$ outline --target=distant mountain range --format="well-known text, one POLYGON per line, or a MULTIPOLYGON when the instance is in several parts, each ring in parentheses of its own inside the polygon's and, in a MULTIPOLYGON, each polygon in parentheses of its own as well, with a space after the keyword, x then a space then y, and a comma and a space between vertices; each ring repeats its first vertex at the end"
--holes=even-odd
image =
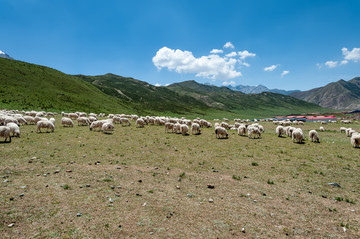
POLYGON ((10 59, 14 60, 14 59, 4 52, 0 50, 0 57, 3 58, 10 59))
POLYGON ((284 95, 288 95, 295 92, 300 92, 300 90, 288 90, 274 89, 270 89, 265 86, 262 85, 254 86, 241 85, 233 86, 229 85, 228 88, 235 91, 240 91, 246 94, 258 94, 264 92, 269 92, 276 93, 284 95))
POLYGON ((324 107, 336 109, 345 109, 347 110, 360 109, 360 77, 356 77, 351 80, 347 81, 341 80, 326 85, 326 86, 313 89, 307 91, 297 92, 290 94, 290 96, 316 104, 324 107))

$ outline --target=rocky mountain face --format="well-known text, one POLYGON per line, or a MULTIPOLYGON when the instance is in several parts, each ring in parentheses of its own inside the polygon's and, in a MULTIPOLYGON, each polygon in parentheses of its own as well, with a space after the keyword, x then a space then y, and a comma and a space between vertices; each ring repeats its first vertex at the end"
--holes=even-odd
POLYGON ((306 91, 291 93, 290 96, 309 102, 317 104, 323 107, 344 110, 360 109, 360 76, 348 81, 340 80, 339 81, 330 83, 326 86, 313 89, 306 91))

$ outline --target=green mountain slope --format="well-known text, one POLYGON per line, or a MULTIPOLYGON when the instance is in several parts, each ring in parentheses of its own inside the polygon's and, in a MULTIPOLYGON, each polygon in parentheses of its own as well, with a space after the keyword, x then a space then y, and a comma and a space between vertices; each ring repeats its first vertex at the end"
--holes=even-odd
POLYGON ((194 81, 188 81, 174 84, 168 87, 156 87, 146 82, 110 74, 95 76, 88 76, 80 75, 76 76, 68 75, 56 70, 46 67, 8 59, 0 59, 0 108, 58 111, 75 111, 117 113, 134 113, 142 115, 164 115, 211 118, 227 117, 231 118, 238 117, 250 118, 257 117, 270 117, 274 115, 282 115, 286 114, 325 111, 321 107, 291 97, 273 93, 247 94, 231 90, 227 88, 201 84, 194 81))
POLYGON ((164 114, 168 113, 183 114, 198 114, 203 115, 208 111, 212 109, 204 103, 186 95, 181 95, 164 87, 156 87, 146 82, 127 77, 124 77, 112 74, 105 74, 107 75, 91 76, 78 75, 77 77, 92 84, 105 93, 118 98, 129 104, 139 112, 148 113, 164 114))
POLYGON ((350 110, 355 109, 360 109, 360 77, 357 77, 349 81, 340 80, 336 82, 331 83, 323 87, 317 88, 307 91, 292 93, 291 96, 309 102, 317 104, 323 107, 338 109, 346 109, 350 110))
POLYGON ((239 115, 255 117, 267 117, 273 115, 279 115, 295 113, 316 112, 322 112, 325 110, 317 105, 299 100, 292 97, 269 92, 265 92, 258 94, 247 94, 237 91, 233 91, 225 87, 219 87, 200 84, 194 81, 187 81, 185 82, 177 83, 167 86, 172 90, 184 95, 189 95, 205 103, 211 107, 234 113, 239 115))
POLYGON ((42 66, 4 58, 0 58, 0 108, 57 111, 71 111, 116 112, 130 112, 131 110, 128 106, 121 101, 102 92, 92 85, 78 78, 47 67, 42 66))

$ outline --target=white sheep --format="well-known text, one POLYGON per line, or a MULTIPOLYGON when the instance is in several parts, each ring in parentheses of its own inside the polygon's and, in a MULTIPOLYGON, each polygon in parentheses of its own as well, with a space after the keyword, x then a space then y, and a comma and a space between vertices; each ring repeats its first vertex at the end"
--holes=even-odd
POLYGON ((231 128, 228 123, 224 122, 223 121, 220 125, 220 127, 222 127, 226 129, 230 129, 231 128))
POLYGON ((138 118, 136 121, 136 127, 138 127, 143 128, 145 124, 145 122, 143 118, 138 118))
POLYGON ((69 113, 68 116, 70 119, 74 119, 74 120, 78 118, 78 114, 74 113, 69 113))
POLYGON ((351 137, 351 143, 354 148, 360 148, 360 134, 358 133, 353 133, 351 137))
POLYGON ((246 126, 242 124, 242 125, 239 126, 238 131, 238 135, 241 136, 245 136, 246 134, 246 126))
POLYGON ((120 124, 123 126, 131 126, 131 123, 129 119, 127 118, 120 118, 120 124))
POLYGON ((10 127, 4 126, 0 126, 0 136, 1 138, 5 138, 4 142, 6 142, 7 139, 9 139, 9 143, 11 143, 11 138, 10 131, 11 133, 10 127))
POLYGON ((287 136, 290 137, 292 136, 292 133, 295 128, 296 127, 288 126, 284 128, 286 131, 287 136))
POLYGON ((297 143, 301 143, 305 141, 305 139, 303 133, 303 131, 299 128, 297 128, 293 130, 292 135, 292 140, 295 144, 295 142, 297 143))
POLYGON ((181 134, 184 135, 188 135, 189 129, 189 127, 185 124, 181 124, 180 129, 181 134))
POLYGON ((258 127, 261 133, 264 133, 265 131, 263 126, 262 125, 258 125, 258 127))
POLYGON ((36 124, 34 117, 26 115, 27 116, 22 117, 26 120, 26 124, 36 124))
POLYGON ((182 132, 180 132, 181 124, 179 123, 175 123, 173 128, 173 132, 177 134, 180 133, 182 132))
POLYGON ((248 132, 248 136, 250 139, 255 138, 261 138, 261 132, 259 128, 257 127, 251 126, 247 128, 248 132))
POLYGON ((193 123, 191 126, 192 133, 193 135, 197 135, 201 134, 201 132, 200 125, 196 123, 193 123))
POLYGON ((346 134, 349 138, 350 136, 351 138, 350 133, 352 130, 352 128, 347 128, 346 130, 346 134))
POLYGON ((10 128, 10 133, 13 135, 11 136, 20 137, 20 129, 18 125, 14 123, 10 122, 12 123, 8 123, 6 126, 10 128))
POLYGON ((343 127, 340 127, 340 132, 343 133, 344 132, 345 133, 347 128, 343 127))
POLYGON ((283 126, 279 125, 278 127, 277 125, 276 132, 277 136, 278 134, 278 137, 281 137, 286 134, 286 132, 283 126))
POLYGON ((310 130, 309 133, 309 139, 313 142, 315 142, 320 143, 317 131, 315 130, 310 130))
POLYGON ((105 124, 104 122, 101 128, 101 131, 106 134, 108 134, 114 130, 114 126, 113 124, 109 122, 105 122, 105 124))
POLYGON ((319 130, 323 132, 325 131, 325 128, 321 126, 320 128, 319 126, 319 130))
POLYGON ((46 131, 47 133, 50 128, 51 132, 54 132, 55 128, 54 124, 52 123, 48 120, 44 121, 46 120, 40 120, 42 121, 38 121, 37 124, 37 128, 36 132, 40 132, 41 134, 41 128, 46 128, 46 131))
POLYGON ((228 134, 226 129, 223 127, 216 127, 215 130, 216 138, 228 138, 228 134))
POLYGON ((108 122, 111 123, 112 123, 112 119, 109 119, 105 120, 101 120, 95 121, 91 123, 89 128, 92 132, 93 128, 95 132, 95 128, 98 128, 99 130, 100 131, 103 124, 108 122))
POLYGON ((91 124, 90 120, 86 117, 80 116, 82 117, 79 117, 77 118, 78 126, 87 126, 91 124))
POLYGON ((49 121, 53 123, 55 126, 55 119, 54 118, 50 118, 49 121))
POLYGON ((73 127, 74 125, 73 121, 69 118, 68 117, 64 117, 61 119, 61 123, 64 127, 66 126, 73 127))
POLYGON ((167 122, 169 123, 165 123, 165 133, 168 133, 170 130, 173 131, 174 125, 175 124, 171 123, 167 122))

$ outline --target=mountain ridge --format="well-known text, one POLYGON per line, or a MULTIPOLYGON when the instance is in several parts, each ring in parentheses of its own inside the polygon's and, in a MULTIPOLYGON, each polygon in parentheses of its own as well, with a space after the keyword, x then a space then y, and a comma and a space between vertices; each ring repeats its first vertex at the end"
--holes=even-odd
POLYGON ((319 87, 305 91, 291 93, 290 96, 309 102, 317 104, 323 107, 336 109, 341 110, 347 110, 360 109, 360 77, 356 77, 348 81, 341 79, 335 82, 332 82, 322 87, 319 87))

